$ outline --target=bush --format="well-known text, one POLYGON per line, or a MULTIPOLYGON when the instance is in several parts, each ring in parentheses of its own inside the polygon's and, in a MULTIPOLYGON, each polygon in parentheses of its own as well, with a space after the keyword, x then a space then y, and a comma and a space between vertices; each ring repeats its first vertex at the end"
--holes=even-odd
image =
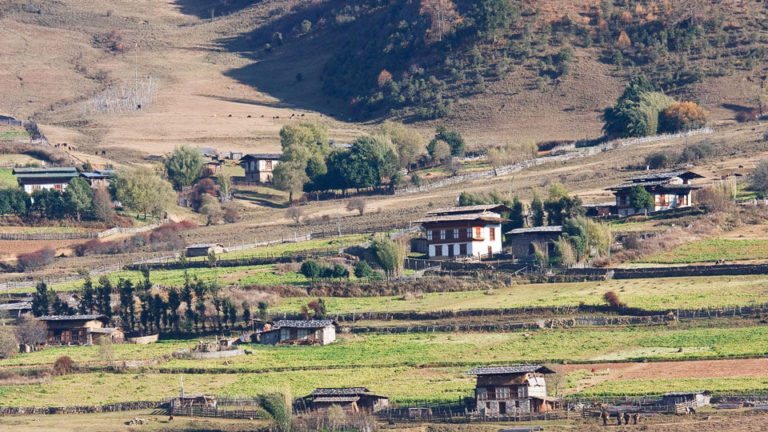
POLYGON ((309 279, 314 280, 322 276, 323 268, 317 261, 313 260, 308 260, 302 263, 300 271, 302 275, 303 275, 309 279))
POLYGON ((684 148, 680 156, 679 161, 681 163, 690 163, 705 159, 715 155, 716 151, 715 147, 709 142, 703 142, 699 143, 691 144, 684 148))
POLYGON ((740 123, 754 121, 758 120, 759 114, 759 109, 750 109, 745 111, 739 111, 735 116, 736 121, 740 123))
POLYGON ((621 308, 626 306, 624 303, 620 302, 618 295, 613 291, 607 291, 603 296, 604 301, 612 308, 621 308))
POLYGON ((43 267, 53 262, 55 257, 55 250, 50 247, 46 247, 38 251, 19 255, 17 259, 17 265, 21 271, 29 271, 43 267))
POLYGON ((347 205, 347 210, 352 211, 357 211, 360 216, 364 214, 366 207, 366 202, 363 198, 359 197, 354 198, 350 199, 347 205))
POLYGON ((764 159, 759 162, 755 169, 750 176, 750 188, 763 194, 767 194, 765 193, 768 192, 768 159, 764 159))
POLYGON ((240 217, 236 209, 229 207, 224 210, 224 214, 223 216, 224 220, 228 223, 233 223, 237 222, 240 218, 240 217))
POLYGON ((668 152, 656 152, 649 155, 645 157, 645 164, 648 168, 653 169, 658 169, 667 168, 673 165, 675 161, 676 157, 672 154, 668 152))
POLYGON ((703 127, 707 121, 707 114, 701 106, 693 102, 680 102, 671 105, 663 111, 660 117, 661 129, 666 132, 675 132, 696 129, 703 127))
POLYGON ((0 358, 10 358, 17 352, 18 348, 18 341, 13 331, 9 328, 5 327, 0 329, 0 358))
POLYGON ((62 356, 57 358, 53 365, 53 369, 54 375, 58 376, 65 375, 71 372, 74 365, 74 361, 68 356, 62 356))
POLYGON ((355 264, 354 271, 355 276, 360 279, 369 278, 373 277, 376 273, 369 264, 365 261, 360 261, 355 264))
POLYGON ((19 322, 16 328, 16 336, 18 343, 33 346, 40 344, 44 344, 47 340, 47 328, 45 324, 30 314, 25 314, 19 318, 19 322))

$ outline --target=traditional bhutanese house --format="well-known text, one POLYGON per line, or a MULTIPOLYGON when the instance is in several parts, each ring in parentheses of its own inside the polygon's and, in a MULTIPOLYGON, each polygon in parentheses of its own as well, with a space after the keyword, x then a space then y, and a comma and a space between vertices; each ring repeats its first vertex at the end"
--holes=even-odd
POLYGON ((691 180, 704 177, 691 171, 668 171, 641 175, 627 179, 627 182, 607 189, 614 192, 616 199, 616 213, 620 216, 629 216, 635 214, 644 213, 645 209, 635 209, 630 203, 630 195, 633 188, 639 186, 643 187, 653 196, 654 205, 646 210, 651 211, 661 211, 692 206, 692 191, 701 187, 691 184, 691 180))
POLYGON ((330 406, 337 405, 349 412, 361 412, 374 413, 386 409, 389 405, 389 397, 376 394, 371 392, 366 387, 353 387, 351 388, 317 388, 311 394, 304 398, 307 403, 312 410, 319 411, 327 410, 330 406))
POLYGON ((336 338, 336 334, 335 323, 331 320, 281 320, 274 322, 270 330, 265 331, 260 334, 260 342, 263 344, 298 343, 302 344, 325 345, 334 342, 336 338))
POLYGON ((77 170, 72 167, 56 167, 52 168, 17 168, 13 169, 13 173, 16 177, 20 187, 28 194, 31 195, 35 192, 44 189, 51 189, 59 191, 65 190, 68 184, 71 179, 78 176, 77 170))
POLYGON ((0 314, 6 313, 12 317, 19 317, 24 314, 30 312, 32 308, 32 304, 31 300, 22 300, 22 301, 0 304, 0 314))
POLYGON ((514 258, 521 259, 526 259, 534 257, 536 249, 544 253, 548 256, 554 251, 554 241, 558 239, 563 232, 562 226, 547 226, 524 228, 518 228, 507 232, 505 237, 506 247, 508 251, 514 258))
POLYGON ((221 164, 217 161, 210 161, 203 164, 202 172, 203 176, 212 176, 221 173, 221 164))
POLYGON ((85 172, 80 174, 90 185, 92 189, 103 188, 109 188, 109 180, 115 172, 115 170, 96 170, 92 172, 85 172))
POLYGON ((206 244, 195 244, 187 246, 185 250, 185 257, 192 257, 207 256, 211 253, 218 254, 223 253, 225 249, 222 244, 214 243, 210 243, 206 244))
POLYGON ((533 413, 543 413, 554 409, 556 399, 547 396, 546 385, 544 374, 551 374, 555 372, 542 365, 513 365, 509 366, 485 367, 476 368, 466 374, 478 376, 475 391, 477 411, 488 416, 503 416, 533 413))
POLYGON ((685 406, 689 406, 695 408, 710 404, 711 392, 707 391, 690 391, 686 392, 671 392, 662 394, 662 405, 676 405, 681 404, 685 406))
POLYGON ((508 207, 501 205, 477 205, 442 209, 430 211, 425 218, 415 221, 423 226, 426 232, 427 252, 429 258, 468 256, 481 257, 490 256, 502 252, 502 240, 501 225, 504 220, 499 213, 511 211, 508 207))
POLYGON ((280 162, 281 154, 265 154, 248 154, 240 159, 240 163, 243 167, 245 171, 245 180, 250 182, 263 183, 268 183, 272 182, 274 169, 280 162))
POLYGON ((109 318, 103 315, 90 314, 92 315, 55 315, 41 316, 38 319, 46 324, 48 332, 47 340, 49 344, 74 345, 91 345, 99 337, 106 334, 111 336, 116 329, 105 328, 104 326, 109 323, 109 318))

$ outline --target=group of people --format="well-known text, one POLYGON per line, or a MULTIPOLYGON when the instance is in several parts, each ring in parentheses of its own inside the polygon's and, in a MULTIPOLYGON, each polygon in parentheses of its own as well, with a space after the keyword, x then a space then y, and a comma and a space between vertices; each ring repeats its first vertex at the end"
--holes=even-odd
MULTIPOLYGON (((628 426, 631 417, 634 425, 637 425, 639 420, 639 414, 635 413, 631 414, 627 412, 623 413, 624 424, 628 426)), ((603 409, 601 411, 601 416, 604 426, 607 426, 610 415, 607 410, 603 409)), ((616 412, 617 425, 622 425, 622 413, 616 412)))

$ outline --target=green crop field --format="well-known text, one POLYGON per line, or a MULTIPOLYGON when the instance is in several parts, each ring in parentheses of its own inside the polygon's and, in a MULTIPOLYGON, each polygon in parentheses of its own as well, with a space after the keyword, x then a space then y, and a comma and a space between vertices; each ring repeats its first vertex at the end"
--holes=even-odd
POLYGON ((354 235, 346 235, 339 237, 335 237, 319 239, 312 239, 307 241, 292 243, 284 243, 225 253, 218 255, 219 259, 243 258, 277 256, 281 256, 289 254, 295 254, 310 251, 336 251, 340 248, 365 243, 371 239, 371 235, 365 234, 358 234, 354 235))
MULTIPOLYGON (((484 291, 474 291, 439 293, 424 293, 422 298, 406 300, 401 296, 345 298, 333 297, 324 298, 328 312, 332 314, 375 311, 385 312, 404 311, 426 311, 511 308, 518 307, 576 306, 582 303, 589 305, 604 304, 603 296, 606 291, 616 291, 621 301, 632 307, 637 307, 653 310, 666 310, 670 308, 699 308, 747 305, 765 302, 768 294, 768 275, 732 276, 614 280, 595 282, 541 284, 523 284, 495 290, 490 295, 484 291)), ((273 308, 273 312, 295 312, 306 302, 306 298, 284 299, 273 308)))
POLYGON ((9 188, 13 188, 18 187, 18 183, 15 176, 12 174, 12 170, 8 169, 0 169, 0 189, 9 188))
POLYGON ((708 239, 690 243, 669 251, 665 252, 641 260, 638 262, 651 263, 674 264, 697 263, 713 263, 719 260, 735 261, 742 260, 763 260, 768 259, 768 239, 708 239))
MULTIPOLYGON (((716 328, 701 327, 682 329, 657 326, 653 327, 621 328, 610 331, 602 329, 532 330, 524 332, 489 333, 425 333, 342 335, 336 343, 321 347, 301 346, 266 346, 254 344, 245 346, 251 354, 224 360, 170 360, 148 368, 159 371, 209 370, 213 372, 247 372, 310 368, 384 367, 413 366, 468 367, 481 364, 496 363, 625 360, 642 358, 675 359, 696 359, 764 355, 768 353, 768 327, 716 328)), ((94 362, 100 360, 99 347, 63 347, 26 354, 0 361, 0 367, 24 365, 50 365, 59 355, 68 355, 76 362, 94 362)), ((115 345, 114 356, 115 360, 159 358, 181 348, 194 346, 196 340, 183 341, 170 341, 147 346, 115 345)))
POLYGON ((649 379, 606 381, 597 384, 578 393, 578 397, 617 396, 659 395, 666 392, 677 391, 691 391, 708 390, 720 394, 750 394, 755 393, 768 394, 768 377, 733 377, 731 378, 687 378, 665 379, 649 379))

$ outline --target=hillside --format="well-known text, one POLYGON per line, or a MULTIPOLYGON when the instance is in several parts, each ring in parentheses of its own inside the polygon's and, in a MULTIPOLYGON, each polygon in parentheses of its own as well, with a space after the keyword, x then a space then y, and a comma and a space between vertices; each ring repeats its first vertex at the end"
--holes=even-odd
POLYGON ((293 115, 329 123, 333 139, 348 140, 385 117, 408 121, 426 133, 437 123, 449 123, 464 133, 471 145, 514 139, 569 139, 599 136, 601 110, 613 102, 630 75, 643 72, 672 95, 702 102, 715 122, 732 119, 737 112, 758 105, 761 85, 765 11, 761 5, 739 2, 565 2, 558 0, 508 3, 509 9, 498 16, 481 12, 481 6, 493 10, 494 2, 357 2, 354 7, 338 1, 221 1, 212 3, 189 0, 118 2, 99 0, 85 3, 69 0, 50 2, 3 0, 0 21, 0 85, 4 89, 0 112, 22 118, 35 118, 52 141, 74 143, 80 157, 101 162, 93 151, 106 149, 105 158, 119 162, 135 161, 137 156, 163 152, 184 141, 225 150, 276 150, 278 131, 293 115), (452 9, 456 18, 437 28, 427 5, 452 9))

